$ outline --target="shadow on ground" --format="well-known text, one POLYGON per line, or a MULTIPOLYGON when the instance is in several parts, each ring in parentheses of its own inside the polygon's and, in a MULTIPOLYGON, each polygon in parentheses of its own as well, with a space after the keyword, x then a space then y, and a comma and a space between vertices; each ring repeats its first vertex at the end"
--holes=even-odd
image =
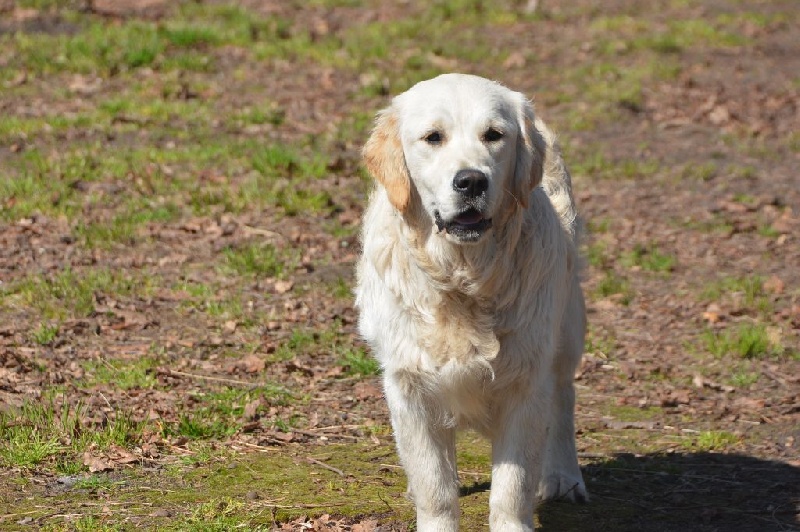
MULTIPOLYGON (((740 455, 695 453, 691 454, 658 454, 644 455, 618 454, 609 460, 590 464, 582 468, 592 502, 579 505, 553 500, 538 507, 539 531, 550 532, 569 530, 658 532, 715 531, 738 532, 800 531, 800 469, 784 463, 740 455)), ((461 497, 489 491, 489 482, 477 482, 461 488, 461 497)))
POLYGON ((759 532, 800 530, 800 468, 783 463, 739 455, 704 453, 693 454, 617 455, 610 460, 584 466, 584 475, 592 501, 585 505, 574 505, 563 502, 553 502, 542 505, 537 512, 542 531, 585 530, 644 531, 648 532, 687 531, 748 531, 759 532))

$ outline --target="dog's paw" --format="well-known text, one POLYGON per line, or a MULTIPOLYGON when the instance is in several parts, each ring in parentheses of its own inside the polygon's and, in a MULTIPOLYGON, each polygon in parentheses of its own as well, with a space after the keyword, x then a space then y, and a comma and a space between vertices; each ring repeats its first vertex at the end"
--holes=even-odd
POLYGON ((566 500, 572 502, 583 503, 588 502, 589 497, 583 480, 579 474, 578 476, 556 473, 552 473, 544 477, 540 482, 537 494, 537 499, 541 501, 550 500, 566 500))

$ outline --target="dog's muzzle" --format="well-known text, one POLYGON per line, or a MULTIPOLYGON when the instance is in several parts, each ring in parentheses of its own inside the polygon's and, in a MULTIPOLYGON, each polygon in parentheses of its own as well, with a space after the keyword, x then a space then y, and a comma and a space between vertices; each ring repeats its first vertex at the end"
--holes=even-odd
POLYGON ((470 207, 460 213, 450 220, 443 220, 438 210, 434 214, 435 222, 437 229, 455 237, 459 240, 465 242, 477 242, 485 232, 492 227, 492 219, 484 217, 481 211, 474 208, 470 207))
POLYGON ((444 220, 439 210, 434 210, 434 222, 439 232, 444 232, 462 242, 477 242, 486 231, 492 227, 492 218, 485 216, 488 209, 487 200, 487 191, 489 187, 489 180, 483 172, 473 169, 465 169, 457 172, 452 182, 452 187, 458 194, 458 213, 444 220))
POLYGON ((439 232, 443 231, 463 242, 476 242, 492 225, 492 219, 485 216, 487 199, 486 195, 489 185, 488 177, 481 171, 474 169, 464 169, 457 172, 452 183, 453 188, 459 195, 462 208, 458 214, 447 220, 443 219, 438 211, 434 212, 435 223, 439 232))

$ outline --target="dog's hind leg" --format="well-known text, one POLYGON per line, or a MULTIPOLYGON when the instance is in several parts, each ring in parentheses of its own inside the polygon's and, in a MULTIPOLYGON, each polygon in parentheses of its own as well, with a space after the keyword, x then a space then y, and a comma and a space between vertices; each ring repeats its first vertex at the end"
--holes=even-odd
POLYGON ((585 333, 585 320, 583 296, 579 290, 575 290, 565 314, 565 320, 558 352, 554 361, 555 386, 553 391, 544 467, 537 494, 539 500, 563 498, 575 502, 584 502, 589 499, 579 466, 576 449, 574 416, 575 404, 574 373, 583 353, 585 333))

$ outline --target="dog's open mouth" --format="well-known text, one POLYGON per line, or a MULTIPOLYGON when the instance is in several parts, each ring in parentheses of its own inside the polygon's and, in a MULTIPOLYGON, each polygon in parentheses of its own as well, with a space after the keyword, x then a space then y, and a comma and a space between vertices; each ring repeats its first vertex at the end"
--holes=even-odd
POLYGON ((435 213, 435 222, 439 231, 444 231, 462 241, 470 242, 478 240, 486 230, 492 227, 492 218, 485 218, 481 212, 473 208, 469 208, 457 215, 452 219, 448 221, 443 220, 437 210, 435 213))

